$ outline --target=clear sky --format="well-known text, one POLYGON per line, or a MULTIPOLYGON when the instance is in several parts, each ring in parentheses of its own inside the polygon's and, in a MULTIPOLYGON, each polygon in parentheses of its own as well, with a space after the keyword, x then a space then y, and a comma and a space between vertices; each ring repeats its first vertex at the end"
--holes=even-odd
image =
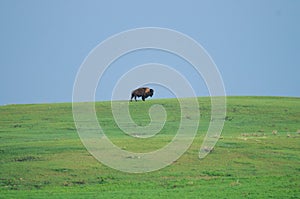
MULTIPOLYGON (((78 69, 89 52, 102 41, 115 34, 130 29, 144 27, 160 27, 173 29, 190 36, 204 47, 216 64, 222 76, 226 90, 227 95, 256 95, 279 96, 293 96, 300 97, 300 0, 241 0, 185 1, 162 0, 142 1, 138 0, 118 1, 112 0, 108 1, 48 0, 0 0, 0 65, 1 69, 0 78, 0 104, 25 103, 71 102, 73 86, 78 69)), ((169 54, 149 51, 145 51, 132 57, 128 55, 123 62, 133 67, 137 64, 147 63, 153 61, 167 63, 169 54)), ((198 90, 197 81, 188 76, 198 95, 208 95, 205 91, 198 90)), ((95 95, 97 100, 109 100, 110 96, 108 92, 95 95)), ((112 68, 112 73, 119 71, 125 72, 131 68, 120 68, 122 64, 112 68)), ((114 78, 103 79, 108 89, 112 88, 114 78)), ((172 97, 172 95, 157 92, 155 97, 172 97)), ((170 63, 180 64, 174 58, 170 63)))

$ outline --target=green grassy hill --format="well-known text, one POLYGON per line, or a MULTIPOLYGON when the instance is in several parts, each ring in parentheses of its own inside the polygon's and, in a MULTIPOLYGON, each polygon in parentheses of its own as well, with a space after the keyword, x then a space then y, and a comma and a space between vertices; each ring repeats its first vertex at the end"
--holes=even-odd
MULTIPOLYGON (((222 135, 212 152, 201 161, 198 157, 198 153, 210 120, 210 98, 199 98, 201 117, 198 133, 193 143, 183 156, 171 165, 158 171, 141 174, 131 174, 118 171, 103 165, 91 156, 82 144, 77 133, 73 119, 71 103, 53 104, 19 105, 0 106, 0 198, 152 198, 299 198, 300 194, 300 98, 268 97, 227 97, 227 115, 222 135)), ((147 125, 149 121, 148 108, 154 104, 160 104, 164 106, 168 114, 166 124, 159 134, 153 138, 145 139, 137 139, 123 134, 113 120, 109 101, 96 103, 96 108, 100 125, 114 143, 124 150, 143 152, 159 149, 170 141, 176 131, 180 117, 177 99, 155 99, 144 102, 130 102, 130 111, 135 122, 140 125, 147 125)))

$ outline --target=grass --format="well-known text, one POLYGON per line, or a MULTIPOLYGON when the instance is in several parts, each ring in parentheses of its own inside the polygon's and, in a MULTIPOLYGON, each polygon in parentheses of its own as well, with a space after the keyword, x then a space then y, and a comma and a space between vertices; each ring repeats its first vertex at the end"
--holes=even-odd
MULTIPOLYGON (((198 159, 198 153, 210 120, 210 98, 199 98, 201 117, 200 124, 196 138, 187 152, 171 165, 158 171, 141 174, 129 174, 112 169, 98 162, 86 151, 79 138, 74 123, 72 113, 72 107, 71 103, 55 104, 9 105, 0 107, 0 198, 300 198, 300 98, 271 97, 227 97, 227 115, 222 135, 213 151, 203 160, 198 159)), ((96 109, 99 121, 103 129, 114 143, 124 150, 139 152, 145 152, 158 149, 170 142, 176 131, 180 119, 178 103, 176 99, 157 99, 144 102, 130 103, 130 112, 135 122, 141 125, 147 125, 150 121, 148 111, 139 111, 146 110, 153 104, 160 104, 164 106, 168 114, 164 128, 154 138, 142 139, 133 138, 122 133, 113 119, 109 102, 96 102, 96 109)))

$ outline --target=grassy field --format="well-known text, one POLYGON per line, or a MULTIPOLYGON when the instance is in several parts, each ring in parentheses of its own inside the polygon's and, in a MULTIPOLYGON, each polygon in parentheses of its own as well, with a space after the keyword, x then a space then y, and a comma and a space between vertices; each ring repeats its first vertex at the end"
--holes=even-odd
MULTIPOLYGON (((100 163, 90 155, 82 144, 75 128, 72 113, 72 107, 70 103, 55 104, 9 105, 0 107, 0 198, 281 198, 300 198, 300 98, 266 97, 227 97, 227 115, 222 135, 212 152, 201 161, 198 157, 198 153, 210 120, 210 98, 199 98, 201 117, 200 124, 196 138, 188 151, 170 166, 157 171, 141 174, 133 174, 121 172, 110 168, 100 163)), ((168 114, 165 126, 157 136, 147 139, 137 139, 123 134, 113 120, 109 102, 100 102, 95 105, 100 125, 114 143, 124 150, 139 152, 146 152, 161 148, 171 140, 175 133, 180 119, 179 106, 176 99, 155 99, 144 102, 130 102, 130 111, 134 121, 140 125, 145 125, 149 123, 149 116, 147 110, 152 104, 160 104, 164 106, 168 114)))

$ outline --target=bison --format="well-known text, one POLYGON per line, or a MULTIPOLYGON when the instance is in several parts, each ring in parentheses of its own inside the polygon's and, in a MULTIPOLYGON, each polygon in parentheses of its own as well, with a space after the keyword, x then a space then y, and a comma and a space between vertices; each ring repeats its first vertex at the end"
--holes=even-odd
POLYGON ((154 92, 154 90, 147 87, 141 87, 143 88, 139 88, 133 91, 132 90, 130 102, 134 98, 136 102, 138 100, 135 98, 140 97, 142 97, 142 99, 144 102, 146 98, 150 96, 151 97, 153 96, 154 92))

